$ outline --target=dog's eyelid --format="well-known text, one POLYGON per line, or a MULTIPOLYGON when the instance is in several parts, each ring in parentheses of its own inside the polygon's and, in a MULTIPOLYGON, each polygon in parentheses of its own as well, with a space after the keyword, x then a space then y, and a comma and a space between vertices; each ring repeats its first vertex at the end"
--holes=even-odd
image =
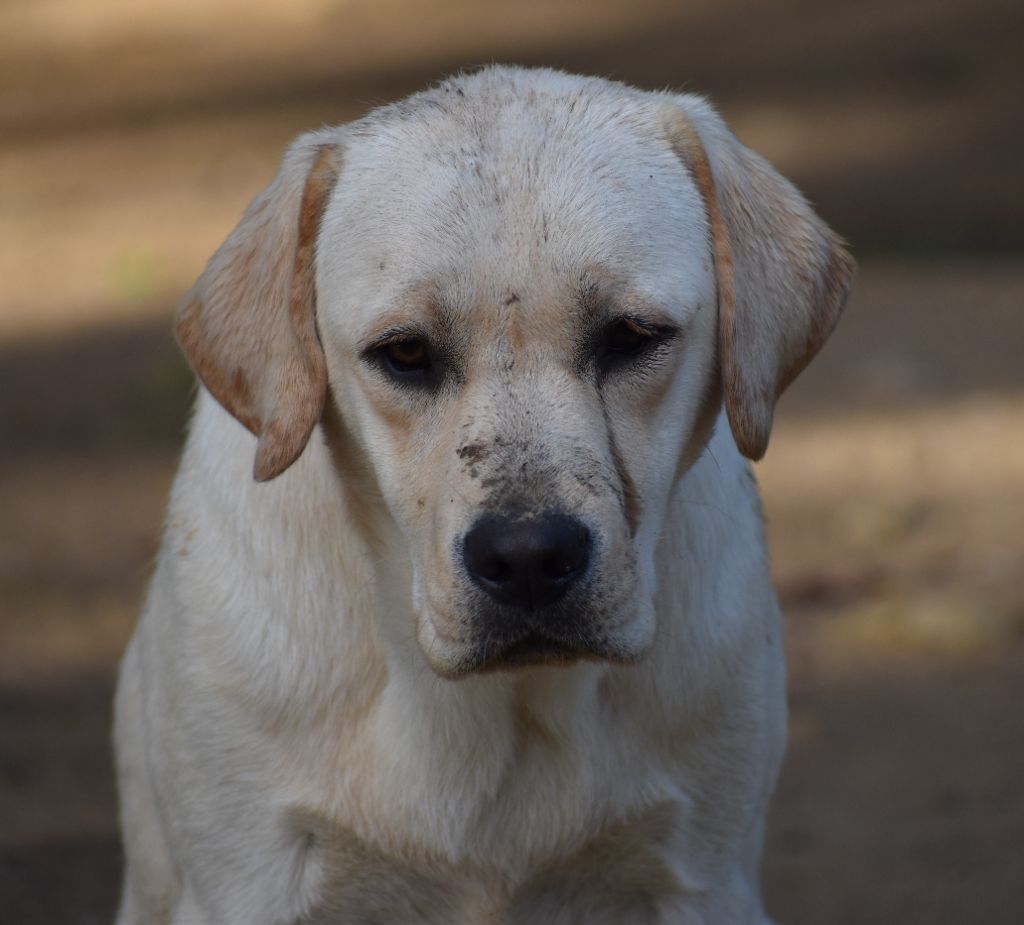
POLYGON ((591 342, 589 362, 595 363, 598 374, 605 375, 630 370, 641 371, 659 363, 666 356, 670 344, 681 336, 683 330, 677 323, 667 320, 662 313, 642 314, 629 311, 612 314, 606 318, 591 342))
POLYGON ((406 341, 422 341, 429 345, 430 339, 423 329, 414 325, 397 325, 380 332, 375 332, 363 341, 359 349, 359 353, 364 356, 368 356, 388 345, 406 341))
POLYGON ((659 316, 651 317, 634 313, 621 313, 610 318, 605 322, 597 338, 597 356, 608 361, 615 361, 660 351, 680 336, 682 331, 678 325, 659 316))
POLYGON ((624 325, 640 334, 654 339, 665 340, 678 336, 681 332, 680 327, 675 323, 660 315, 652 317, 629 312, 612 316, 606 323, 605 330, 611 329, 617 325, 624 325))

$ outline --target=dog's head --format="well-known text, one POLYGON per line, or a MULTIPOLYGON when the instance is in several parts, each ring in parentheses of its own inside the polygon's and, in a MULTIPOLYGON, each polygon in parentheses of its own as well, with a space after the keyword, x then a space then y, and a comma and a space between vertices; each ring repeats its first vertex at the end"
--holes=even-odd
POLYGON ((653 639, 653 557, 674 483, 703 449, 723 400, 737 447, 754 460, 766 450, 776 398, 821 346, 839 317, 853 266, 840 243, 788 182, 735 139, 705 102, 549 72, 494 69, 453 80, 346 127, 302 136, 290 149, 274 182, 252 205, 185 300, 178 319, 178 337, 205 386, 257 438, 255 478, 274 479, 296 460, 326 409, 379 495, 378 515, 393 521, 409 550, 417 639, 433 668, 448 677, 488 668, 583 659, 633 660, 653 639))

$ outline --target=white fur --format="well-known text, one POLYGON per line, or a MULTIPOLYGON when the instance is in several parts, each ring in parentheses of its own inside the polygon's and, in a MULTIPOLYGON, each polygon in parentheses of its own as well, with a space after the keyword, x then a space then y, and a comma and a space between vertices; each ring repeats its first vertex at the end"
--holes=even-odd
MULTIPOLYGON (((315 136, 344 146, 344 166, 323 218, 317 261, 318 320, 330 381, 352 447, 370 470, 363 483, 342 478, 319 426, 298 461, 270 483, 251 480, 255 438, 202 390, 170 506, 164 540, 144 613, 121 669, 116 732, 127 867, 120 925, 274 925, 278 923, 708 923, 761 925, 758 867, 764 814, 784 749, 786 715, 779 613, 770 581, 756 486, 722 413, 694 464, 681 466, 715 362, 715 287, 701 195, 667 147, 646 142, 646 121, 667 98, 555 73, 495 69, 456 81, 358 124, 315 136), (417 450, 402 450, 374 410, 373 394, 351 357, 360 333, 420 279, 444 277, 451 301, 478 307, 513 285, 526 303, 551 305, 563 275, 598 261, 675 316, 687 337, 659 407, 640 423, 630 394, 609 397, 607 415, 645 503, 631 551, 640 565, 629 581, 609 539, 607 588, 631 588, 626 611, 610 614, 641 656, 636 663, 582 662, 445 679, 433 671, 426 652, 460 585, 431 565, 438 541, 457 535, 480 501, 447 460, 454 455, 433 421, 417 450), (491 114, 484 157, 466 145, 464 160, 411 156, 457 143, 463 109, 433 111, 429 100, 459 89, 491 114), (429 491, 438 513, 427 525, 416 518, 414 498, 429 491), (551 122, 574 94, 582 103, 568 130, 551 122), (483 194, 498 191, 507 221, 497 222, 483 194), (535 232, 540 213, 551 222, 543 247, 535 232)), ((584 389, 555 369, 540 340, 501 383, 485 371, 508 346, 502 336, 474 353, 478 366, 459 411, 479 432, 516 428, 557 457, 591 441, 595 461, 604 460, 584 389), (529 426, 511 408, 541 410, 529 426)), ((617 514, 605 498, 580 508, 615 537, 617 514)))

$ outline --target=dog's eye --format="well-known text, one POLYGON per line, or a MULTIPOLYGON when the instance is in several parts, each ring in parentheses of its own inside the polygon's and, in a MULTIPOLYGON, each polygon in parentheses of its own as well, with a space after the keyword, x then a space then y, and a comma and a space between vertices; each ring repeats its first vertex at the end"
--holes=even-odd
POLYGON ((654 338, 653 332, 643 329, 634 320, 622 318, 614 321, 605 328, 604 335, 604 351, 605 355, 635 356, 641 352, 651 343, 654 338))
POLYGON ((600 365, 606 369, 614 368, 644 355, 669 340, 676 334, 673 330, 654 325, 633 317, 620 317, 610 322, 603 330, 597 353, 600 365))
POLYGON ((424 339, 416 337, 408 337, 390 341, 379 347, 377 351, 388 371, 403 378, 411 378, 423 375, 430 371, 432 364, 429 346, 424 339))

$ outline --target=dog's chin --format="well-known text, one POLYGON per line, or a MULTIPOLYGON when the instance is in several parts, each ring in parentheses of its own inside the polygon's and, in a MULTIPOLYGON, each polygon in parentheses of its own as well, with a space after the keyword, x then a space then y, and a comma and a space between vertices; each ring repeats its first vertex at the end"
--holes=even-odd
POLYGON ((648 651, 653 633, 638 620, 610 631, 598 624, 592 627, 577 628, 571 633, 536 628, 513 635, 469 632, 457 639, 446 638, 432 627, 430 632, 420 635, 421 647, 431 669, 441 677, 452 680, 469 676, 547 667, 555 668, 572 666, 581 662, 602 662, 614 664, 630 664, 639 661, 648 651))
POLYGON ((532 632, 513 641, 491 641, 479 647, 470 658, 471 670, 478 674, 543 666, 566 667, 583 660, 595 661, 608 660, 611 653, 603 653, 598 646, 575 644, 532 632))

